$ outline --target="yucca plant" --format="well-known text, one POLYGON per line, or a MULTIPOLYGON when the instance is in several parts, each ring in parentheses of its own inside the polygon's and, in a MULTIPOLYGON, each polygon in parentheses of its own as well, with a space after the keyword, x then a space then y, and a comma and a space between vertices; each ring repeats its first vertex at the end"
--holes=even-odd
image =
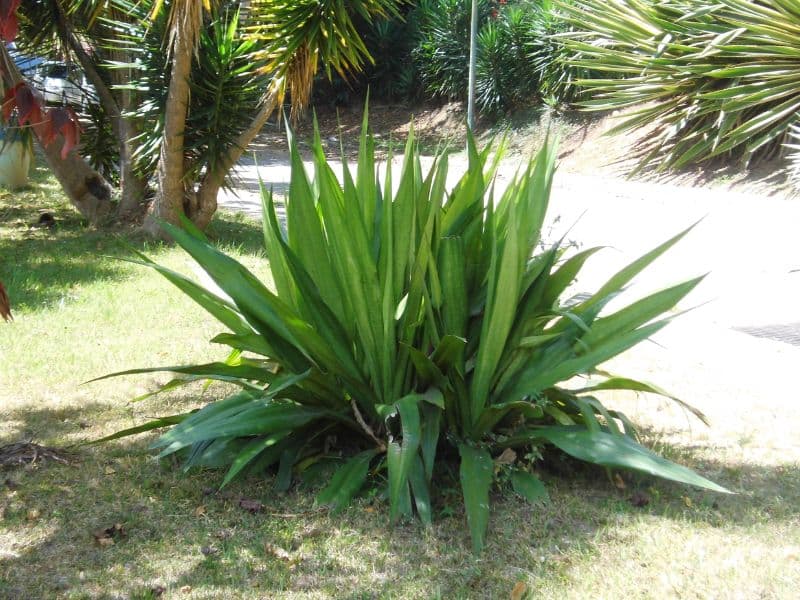
POLYGON ((385 177, 379 177, 365 117, 356 173, 345 163, 340 181, 326 160, 318 136, 314 145, 315 176, 308 177, 295 143, 290 140, 292 173, 284 227, 270 192, 264 191, 264 240, 276 289, 270 289, 239 263, 217 250, 187 222, 185 230, 165 225, 170 235, 196 260, 224 294, 213 291, 140 255, 140 262, 157 270, 228 328, 211 341, 233 349, 227 362, 126 371, 134 374, 162 370, 179 374, 164 389, 201 378, 236 383, 242 391, 193 412, 165 417, 108 438, 172 426, 155 444, 162 454, 184 453, 187 466, 228 466, 222 485, 244 472, 276 467, 276 487, 286 489, 294 477, 325 461, 337 466, 317 501, 341 509, 368 483, 386 489, 392 521, 414 514, 429 524, 441 463, 458 461, 466 513, 475 551, 482 549, 489 516, 489 496, 498 456, 516 492, 534 502, 546 495, 528 462, 515 460, 515 451, 551 445, 579 459, 611 468, 627 468, 718 491, 726 490, 686 468, 662 459, 637 443, 634 425, 621 413, 607 408, 593 395, 600 390, 623 389, 666 394, 650 384, 602 373, 598 365, 653 335, 671 320, 663 316, 701 280, 677 284, 603 316, 603 309, 641 271, 684 236, 682 232, 617 273, 591 297, 567 302, 560 299, 595 248, 565 258, 558 244, 541 251, 541 232, 554 172, 555 150, 549 142, 496 199, 492 178, 502 152, 479 151, 469 139, 469 169, 450 192, 446 189, 447 157, 442 154, 426 174, 411 135, 399 178, 387 164, 385 177), (576 380, 587 373, 600 379, 576 380))
POLYGON ((576 31, 570 45, 575 54, 572 64, 610 74, 610 78, 581 81, 595 97, 584 105, 592 109, 613 110, 638 106, 613 131, 629 130, 645 124, 655 124, 656 130, 643 146, 642 165, 653 164, 661 168, 676 168, 723 156, 741 158, 745 164, 778 152, 800 107, 800 5, 790 0, 721 0, 613 1, 590 0, 577 3, 559 3, 576 31))

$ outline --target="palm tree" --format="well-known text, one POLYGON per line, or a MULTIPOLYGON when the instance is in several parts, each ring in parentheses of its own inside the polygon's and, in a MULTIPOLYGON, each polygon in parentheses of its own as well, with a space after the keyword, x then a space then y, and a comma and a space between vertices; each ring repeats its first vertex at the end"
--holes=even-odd
MULTIPOLYGON (((329 75, 334 71, 343 74, 360 68, 370 58, 353 22, 355 14, 365 18, 395 14, 400 0, 145 0, 36 0, 25 4, 22 11, 51 11, 52 19, 40 19, 34 16, 30 22, 55 23, 54 36, 80 63, 90 80, 98 90, 102 106, 115 123, 115 132, 120 139, 120 157, 129 157, 134 122, 121 117, 124 112, 135 108, 114 95, 83 47, 82 41, 97 33, 98 24, 117 18, 129 18, 144 6, 150 9, 151 18, 167 15, 166 45, 169 55, 169 82, 163 116, 163 129, 157 169, 158 190, 152 213, 145 223, 145 229, 157 235, 159 220, 177 223, 184 214, 202 228, 208 224, 216 210, 218 193, 232 167, 288 93, 295 115, 308 103, 313 79, 321 63, 329 75), (260 70, 269 76, 260 105, 249 123, 210 168, 203 171, 200 182, 187 180, 185 136, 194 58, 208 15, 219 6, 242 6, 247 16, 245 35, 259 41, 262 51, 252 58, 263 65, 260 70)), ((45 149, 54 171, 76 206, 93 221, 109 215, 110 190, 106 182, 72 151, 68 163, 55 165, 59 144, 45 149), (90 180, 98 185, 86 187, 85 182, 90 180), (103 188, 99 198, 91 193, 103 188)))
MULTIPOLYGON (((128 52, 125 48, 108 51, 101 48, 121 32, 107 25, 109 19, 126 20, 126 9, 105 0, 30 0, 20 6, 20 34, 17 41, 21 49, 33 54, 77 61, 97 95, 97 100, 105 117, 109 122, 117 144, 114 161, 118 160, 120 183, 119 205, 111 206, 111 184, 75 151, 66 159, 60 159, 57 146, 43 149, 51 168, 74 205, 89 221, 98 222, 115 211, 120 218, 136 213, 144 197, 146 179, 133 167, 133 140, 139 133, 134 120, 127 115, 135 106, 133 93, 114 88, 114 84, 125 84, 127 74, 123 69, 108 69, 106 61, 125 62, 128 52), (92 182, 90 188, 85 185, 88 180, 92 182)), ((20 79, 19 74, 5 73, 7 82, 12 84, 20 79)))
POLYGON ((169 2, 157 0, 152 12, 169 9, 168 47, 171 54, 171 72, 158 170, 159 189, 152 214, 144 226, 149 232, 157 234, 160 220, 177 224, 184 213, 201 228, 207 226, 217 208, 217 195, 229 171, 288 93, 291 99, 293 113, 297 114, 308 102, 313 80, 321 62, 329 75, 334 71, 343 74, 361 68, 369 55, 356 30, 353 17, 357 14, 367 18, 395 13, 398 0, 251 0, 246 7, 248 26, 246 34, 262 42, 263 49, 259 58, 265 62, 265 70, 271 77, 258 112, 212 169, 206 172, 195 190, 185 179, 184 135, 189 101, 192 61, 204 22, 204 12, 210 12, 219 1, 173 0, 169 2))

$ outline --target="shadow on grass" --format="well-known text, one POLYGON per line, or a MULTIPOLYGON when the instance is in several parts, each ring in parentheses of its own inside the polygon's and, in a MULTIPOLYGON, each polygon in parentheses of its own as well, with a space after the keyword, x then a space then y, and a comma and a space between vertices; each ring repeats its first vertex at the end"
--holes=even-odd
MULTIPOLYGON (((11 598, 47 597, 63 591, 94 598, 152 598, 161 586, 172 595, 189 585, 197 594, 215 597, 268 597, 281 592, 330 594, 342 598, 405 597, 498 597, 506 594, 520 574, 542 577, 558 576, 561 561, 577 559, 592 547, 599 531, 659 518, 719 528, 795 522, 800 514, 800 474, 790 464, 775 467, 756 464, 717 462, 682 448, 677 450, 703 472, 739 493, 733 496, 713 494, 649 478, 624 475, 628 486, 622 491, 610 483, 603 470, 577 466, 566 460, 543 474, 553 500, 545 506, 530 506, 510 494, 495 494, 486 550, 480 560, 472 557, 458 490, 454 486, 436 490, 435 523, 428 531, 415 522, 389 527, 387 503, 378 497, 363 497, 338 516, 313 508, 313 491, 296 488, 283 495, 272 490, 272 477, 250 477, 218 492, 222 472, 196 471, 183 475, 173 462, 157 462, 144 449, 152 434, 99 446, 81 448, 78 466, 47 465, 5 474, 16 486, 15 496, 3 499, 5 535, 20 541, 11 551, 0 554, 0 596, 11 598), (92 534, 119 522, 125 531, 111 544, 99 544, 92 534), (264 507, 254 514, 239 505, 242 498, 260 501, 264 507), (630 499, 635 492, 646 493, 650 502, 637 508, 630 499)), ((25 410, 12 419, 40 418, 25 410)))
MULTIPOLYGON (((130 276, 130 266, 117 258, 135 258, 133 249, 154 256, 164 249, 164 245, 150 240, 134 230, 117 228, 95 229, 87 227, 81 216, 66 204, 38 206, 29 203, 30 198, 24 194, 5 194, 0 197, 0 277, 16 310, 33 311, 52 306, 70 295, 73 288, 105 280, 121 280, 130 276), (35 227, 41 208, 46 208, 54 213, 56 225, 52 228, 35 227)), ((219 213, 208 232, 212 241, 224 248, 233 248, 243 253, 260 253, 262 249, 260 225, 235 214, 219 213)))

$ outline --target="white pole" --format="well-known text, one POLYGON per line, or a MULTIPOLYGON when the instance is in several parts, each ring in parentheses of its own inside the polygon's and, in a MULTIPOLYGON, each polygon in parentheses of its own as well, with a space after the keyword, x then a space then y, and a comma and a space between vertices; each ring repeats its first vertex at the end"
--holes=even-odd
POLYGON ((474 129, 474 123, 475 83, 477 52, 477 37, 478 15, 478 0, 472 0, 470 34, 470 50, 469 61, 467 123, 470 129, 474 129))

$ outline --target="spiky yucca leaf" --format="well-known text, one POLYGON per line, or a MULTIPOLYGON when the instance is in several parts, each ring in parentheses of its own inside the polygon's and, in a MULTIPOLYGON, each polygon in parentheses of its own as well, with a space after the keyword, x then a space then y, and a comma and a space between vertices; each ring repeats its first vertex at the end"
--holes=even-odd
POLYGON ((576 30, 569 45, 576 54, 571 63, 609 74, 609 78, 581 81, 594 96, 585 106, 605 111, 638 106, 614 131, 628 130, 650 123, 657 127, 643 148, 642 164, 654 164, 661 168, 676 168, 722 156, 740 157, 745 164, 778 152, 800 108, 800 12, 796 3, 785 0, 726 0, 699 2, 684 0, 653 1, 593 0, 577 3, 561 2, 562 9, 576 30))
MULTIPOLYGON (((415 513, 429 523, 439 463, 459 457, 466 512, 475 551, 482 549, 489 520, 488 491, 495 478, 493 459, 509 447, 551 444, 581 459, 607 466, 633 469, 722 492, 721 487, 638 446, 626 416, 606 408, 592 393, 604 389, 624 389, 663 393, 653 385, 611 375, 583 388, 563 384, 577 376, 597 372, 600 364, 652 335, 668 322, 661 317, 698 284, 699 278, 655 293, 607 315, 602 310, 638 274, 686 234, 677 235, 611 277, 597 293, 578 303, 563 304, 560 297, 594 250, 562 261, 559 247, 537 253, 554 171, 555 149, 549 142, 494 202, 491 189, 499 155, 490 160, 490 147, 480 152, 469 135, 469 168, 451 191, 446 190, 447 160, 442 155, 426 173, 411 134, 400 173, 379 174, 365 118, 356 173, 345 162, 340 179, 325 158, 318 135, 314 144, 314 175, 309 175, 290 136, 292 175, 283 225, 272 197, 264 192, 264 237, 276 290, 270 290, 243 266, 217 250, 188 221, 185 230, 165 225, 171 236, 197 261, 225 295, 225 299, 167 269, 146 261, 230 329, 213 340, 234 349, 227 362, 167 369, 191 380, 203 377, 238 382, 243 391, 191 413, 152 422, 130 432, 174 425, 156 444, 163 454, 185 453, 188 465, 229 466, 223 484, 242 473, 276 467, 280 489, 286 489, 295 475, 334 452, 344 460, 317 501, 342 509, 366 482, 386 485, 392 520, 415 513), (385 469, 387 478, 369 477, 385 469)), ((542 489, 524 461, 513 465, 514 487, 533 501, 543 498, 542 489)))

